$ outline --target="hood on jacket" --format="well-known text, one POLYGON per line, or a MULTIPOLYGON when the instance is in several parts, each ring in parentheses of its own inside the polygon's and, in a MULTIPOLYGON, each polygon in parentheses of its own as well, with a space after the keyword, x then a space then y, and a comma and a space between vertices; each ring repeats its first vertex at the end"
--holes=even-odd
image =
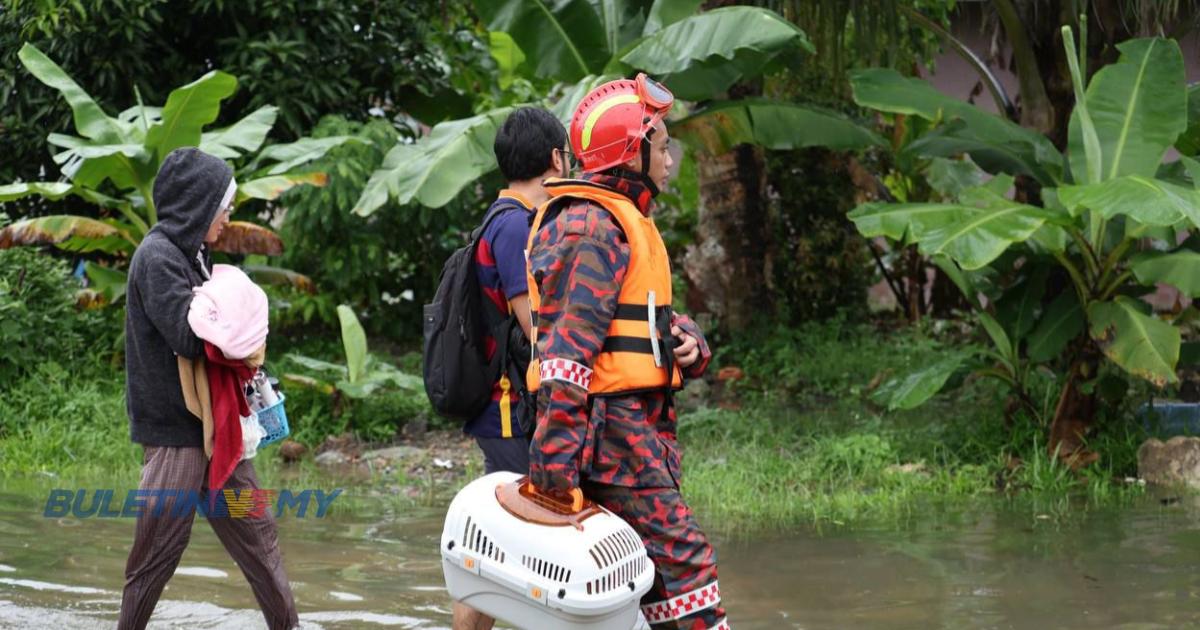
POLYGON ((173 242, 190 259, 196 258, 207 231, 220 208, 221 202, 233 178, 233 171, 225 161, 191 147, 175 149, 165 159, 160 167, 153 188, 153 198, 159 220, 153 229, 160 232, 173 242))

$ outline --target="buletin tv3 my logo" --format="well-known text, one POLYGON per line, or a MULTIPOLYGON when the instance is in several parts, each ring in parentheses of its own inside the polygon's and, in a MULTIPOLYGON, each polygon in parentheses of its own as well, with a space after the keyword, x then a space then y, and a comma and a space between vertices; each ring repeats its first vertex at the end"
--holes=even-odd
POLYGON ((287 514, 300 518, 308 517, 323 518, 334 501, 343 491, 339 488, 327 493, 321 490, 308 489, 300 491, 264 489, 224 489, 216 492, 174 489, 132 489, 127 492, 122 503, 113 500, 118 494, 112 489, 85 490, 51 489, 42 515, 49 518, 73 517, 78 518, 135 518, 144 514, 153 517, 182 517, 197 513, 205 517, 261 518, 270 513, 279 518, 287 514))

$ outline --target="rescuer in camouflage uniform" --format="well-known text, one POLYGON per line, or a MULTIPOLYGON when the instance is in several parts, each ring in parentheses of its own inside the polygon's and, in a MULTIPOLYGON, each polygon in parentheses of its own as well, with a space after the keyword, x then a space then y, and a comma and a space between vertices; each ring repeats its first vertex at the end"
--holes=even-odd
POLYGON ((530 387, 538 387, 537 425, 531 447, 530 480, 545 493, 564 494, 575 488, 629 522, 641 536, 658 573, 652 590, 642 599, 642 611, 654 629, 728 629, 719 595, 715 552, 679 493, 680 463, 672 395, 685 378, 699 378, 712 358, 701 331, 689 318, 670 312, 670 274, 664 244, 650 218, 658 191, 666 185, 671 162, 664 119, 674 100, 669 91, 641 74, 634 80, 613 81, 595 89, 580 103, 570 126, 571 143, 584 173, 580 180, 547 180, 546 187, 552 198, 539 209, 529 247, 530 301, 536 315, 536 359, 530 370, 530 387))

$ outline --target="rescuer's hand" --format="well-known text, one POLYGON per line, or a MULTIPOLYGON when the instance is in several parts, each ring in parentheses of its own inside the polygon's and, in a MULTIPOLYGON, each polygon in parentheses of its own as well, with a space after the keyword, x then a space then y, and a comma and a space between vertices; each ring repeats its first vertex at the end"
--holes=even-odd
POLYGON ((682 328, 674 324, 671 328, 671 334, 675 336, 679 341, 674 349, 675 358, 680 367, 686 369, 693 365, 700 357, 700 345, 697 339, 691 335, 686 333, 682 328))

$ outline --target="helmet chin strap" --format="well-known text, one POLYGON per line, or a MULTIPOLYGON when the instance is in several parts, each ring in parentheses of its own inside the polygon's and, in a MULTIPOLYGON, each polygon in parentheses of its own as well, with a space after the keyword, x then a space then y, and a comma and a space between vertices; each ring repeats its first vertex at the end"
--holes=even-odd
POLYGON ((652 197, 657 197, 660 191, 657 185, 649 175, 649 171, 651 159, 651 144, 650 139, 656 129, 650 128, 639 144, 642 161, 640 176, 643 184, 647 186, 652 197))
POLYGON ((642 161, 640 172, 629 169, 622 166, 613 167, 607 170, 612 174, 636 180, 643 184, 648 190, 652 198, 656 198, 661 192, 659 188, 649 174, 651 147, 650 137, 655 131, 652 127, 640 143, 640 154, 642 161))

